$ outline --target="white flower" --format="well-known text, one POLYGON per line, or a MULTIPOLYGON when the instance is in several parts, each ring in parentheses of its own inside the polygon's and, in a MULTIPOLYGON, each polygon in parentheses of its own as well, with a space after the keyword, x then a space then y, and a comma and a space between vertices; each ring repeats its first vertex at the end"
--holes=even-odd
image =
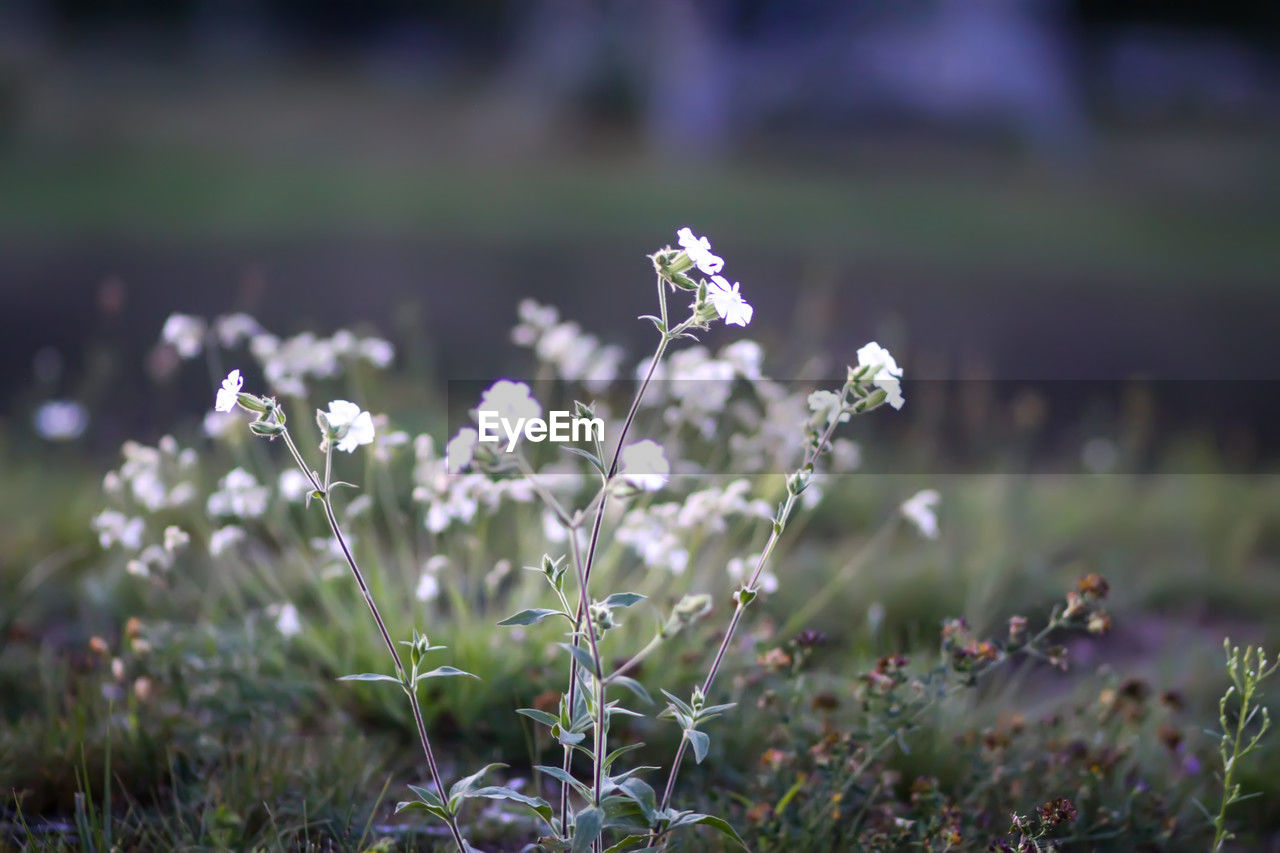
POLYGON ((298 611, 295 605, 290 602, 272 607, 277 629, 285 639, 301 633, 301 625, 298 611))
MULTIPOLYGON (((745 583, 758 564, 761 555, 757 553, 744 558, 734 558, 729 561, 726 567, 728 573, 735 582, 745 583)), ((766 594, 771 594, 777 591, 779 583, 775 574, 765 569, 757 580, 757 590, 766 594)))
POLYGON ((162 330, 162 339, 174 347, 180 357, 184 359, 192 358, 199 354, 202 348, 206 327, 205 320, 189 315, 175 313, 167 318, 162 330))
POLYGON ((259 484, 251 473, 240 468, 235 468, 226 474, 219 482, 219 490, 209 495, 207 502, 207 511, 212 516, 236 516, 242 518, 255 518, 261 516, 266 510, 270 494, 270 488, 259 484))
POLYGON ((464 428, 446 445, 446 458, 449 471, 455 473, 459 472, 471 464, 478 439, 478 432, 471 428, 464 428))
POLYGON ((370 337, 359 341, 359 352, 369 363, 378 368, 387 368, 394 359, 394 346, 389 342, 381 338, 370 337))
POLYGON ((361 410, 359 406, 351 402, 343 400, 335 400, 330 403, 326 418, 339 436, 336 449, 351 453, 359 446, 372 443, 375 437, 375 430, 371 415, 361 410))
POLYGON ((807 399, 808 406, 815 415, 820 415, 824 424, 830 425, 838 416, 840 422, 847 422, 852 415, 848 412, 842 412, 841 395, 827 390, 818 390, 811 393, 807 399))
POLYGON ((217 557, 245 538, 244 532, 239 526, 230 525, 215 530, 210 536, 208 544, 209 551, 212 556, 217 557))
POLYGON ((281 496, 287 501, 294 502, 301 500, 312 487, 310 481, 302 472, 295 468, 283 470, 278 479, 278 490, 281 496))
POLYGON ((108 548, 117 543, 121 544, 126 550, 136 550, 141 547, 141 542, 145 527, 143 519, 138 517, 131 518, 116 510, 103 510, 92 522, 93 529, 98 533, 101 547, 108 548))
POLYGON ((635 487, 647 491, 654 491, 662 488, 667 481, 670 470, 670 466, 666 458, 662 447, 652 440, 646 439, 623 448, 621 456, 620 475, 635 487))
POLYGON ((482 394, 479 410, 495 412, 499 417, 514 425, 521 419, 538 418, 541 414, 541 407, 537 400, 532 397, 529 386, 522 382, 515 382, 508 380, 499 380, 482 394))
POLYGON ((235 313, 218 317, 214 322, 215 332, 222 347, 231 348, 236 347, 242 342, 262 333, 263 329, 255 318, 245 313, 235 313))
POLYGON ((735 282, 731 286, 726 279, 718 275, 713 275, 707 291, 708 297, 719 316, 729 325, 737 325, 745 327, 751 320, 753 315, 753 308, 744 300, 739 292, 739 284, 735 282))
POLYGON ((425 602, 433 600, 439 595, 440 584, 434 574, 424 572, 420 577, 415 592, 416 600, 425 602))
POLYGON ((37 433, 43 438, 50 441, 69 441, 78 438, 84 433, 89 421, 88 413, 84 406, 74 401, 54 400, 45 403, 36 411, 33 421, 37 433))
POLYGON ((238 369, 234 369, 226 377, 216 395, 215 411, 222 412, 232 412, 235 408, 238 395, 243 385, 243 379, 238 369))
POLYGON ((936 513, 936 507, 940 500, 939 492, 930 488, 919 492, 910 498, 901 505, 901 511, 904 517, 914 524, 922 535, 929 539, 936 539, 939 535, 939 531, 936 513))
POLYGON ((860 368, 871 368, 875 371, 873 377, 874 384, 885 391, 887 402, 897 410, 901 409, 904 403, 899 381, 903 373, 890 353, 876 342, 870 342, 857 351, 860 368))
POLYGON ((718 273, 723 269, 724 263, 722 259, 711 252, 711 246, 709 240, 705 237, 694 235, 689 227, 683 227, 677 232, 678 242, 693 263, 704 273, 710 275, 718 273))
POLYGON ((190 536, 186 531, 175 525, 168 525, 164 531, 164 542, 163 546, 165 551, 173 553, 184 548, 189 544, 190 536))

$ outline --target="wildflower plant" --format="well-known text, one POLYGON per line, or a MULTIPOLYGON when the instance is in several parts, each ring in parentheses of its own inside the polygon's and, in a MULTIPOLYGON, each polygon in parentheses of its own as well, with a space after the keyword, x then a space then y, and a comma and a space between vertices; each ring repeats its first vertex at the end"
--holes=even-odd
POLYGON ((1219 701, 1219 723, 1221 727, 1219 742, 1219 756, 1222 763, 1222 796, 1218 813, 1211 817, 1214 834, 1212 851, 1222 850, 1228 841, 1234 838, 1227 821, 1227 812, 1230 806, 1257 796, 1243 794, 1236 778, 1239 763, 1256 750, 1270 728, 1271 722, 1268 708, 1257 700, 1260 684, 1280 670, 1280 661, 1268 660, 1264 648, 1248 646, 1242 652, 1239 646, 1232 646, 1228 638, 1223 640, 1227 672, 1231 683, 1219 701))
MULTIPOLYGON (((890 352, 873 342, 861 348, 839 387, 798 395, 762 376, 762 348, 743 339, 713 352, 695 340, 715 323, 746 328, 754 311, 706 239, 684 228, 677 245, 650 255, 656 285, 655 344, 614 435, 591 435, 550 463, 516 432, 488 442, 481 411, 516 420, 538 418, 544 410, 527 383, 501 379, 483 392, 472 417, 439 451, 430 435, 411 438, 353 400, 335 399, 314 414, 319 456, 307 452, 285 408, 303 402, 310 382, 333 379, 350 363, 384 366, 394 357, 388 343, 340 331, 328 339, 305 333, 282 341, 242 314, 207 322, 182 316, 166 324, 164 339, 184 359, 215 348, 247 345, 273 395, 249 392, 239 367, 222 379, 205 432, 225 439, 245 412, 249 433, 283 447, 296 469, 269 476, 246 462, 222 474, 204 506, 215 525, 203 533, 213 557, 250 549, 269 519, 296 502, 323 514, 327 536, 313 541, 312 555, 350 575, 374 624, 391 669, 345 675, 341 680, 395 685, 404 696, 429 777, 397 811, 426 813, 444 824, 458 850, 471 850, 462 811, 469 800, 506 801, 531 812, 541 849, 583 851, 664 848, 679 830, 703 825, 743 843, 726 818, 681 807, 679 782, 687 757, 700 764, 710 756, 716 720, 737 709, 715 693, 750 606, 779 586, 773 563, 796 514, 821 500, 823 472, 856 463, 857 447, 834 436, 841 425, 885 405, 902 408, 901 371, 890 352), (334 477, 334 455, 364 452, 387 464, 411 443, 413 502, 421 508, 420 524, 437 545, 498 513, 539 505, 550 553, 526 560, 545 586, 548 606, 522 607, 497 624, 527 641, 553 625, 562 631, 564 682, 553 701, 515 711, 541 728, 560 751, 560 763, 534 766, 553 786, 550 800, 484 780, 504 765, 491 764, 449 783, 430 737, 423 699, 426 686, 476 676, 446 662, 418 624, 397 638, 376 581, 361 565, 349 526, 369 510, 369 496, 340 501, 344 482, 334 477), (660 685, 661 705, 638 678, 641 665, 713 613, 717 589, 727 573, 734 582, 729 619, 694 685, 660 685), (771 493, 755 497, 746 478, 679 495, 676 476, 712 470, 717 436, 729 436, 727 452, 739 461, 786 471, 771 493), (652 582, 644 592, 617 588, 619 553, 628 551, 665 577, 687 573, 690 592, 675 599, 646 636, 639 611, 654 607, 652 582), (671 720, 679 732, 674 754, 664 767, 625 765, 643 745, 630 737, 629 717, 671 720), (726 524, 764 525, 768 536, 749 556, 737 553, 726 524), (660 436, 636 436, 641 412, 660 412, 660 436), (745 400, 733 393, 734 382, 746 386, 745 400)), ((540 364, 594 396, 616 378, 621 355, 549 308, 525 301, 512 340, 533 350, 540 364)), ((109 493, 159 508, 197 502, 189 477, 193 453, 173 446, 134 451, 151 473, 109 476, 109 493)), ((102 543, 145 555, 163 570, 192 537, 177 523, 155 529, 126 507, 103 512, 96 524, 102 543)), ((443 552, 435 553, 410 588, 409 601, 428 602, 449 592, 455 614, 466 613, 443 552)), ((921 493, 903 511, 928 536, 936 535, 936 493, 921 493)), ((284 637, 306 636, 298 607, 287 601, 266 611, 284 637)), ((496 593, 517 588, 506 564, 485 575, 483 587, 496 593)), ((589 420, 609 414, 604 399, 574 403, 574 415, 589 420)), ((952 638, 958 659, 969 653, 968 641, 958 628, 952 638)), ((971 664, 989 663, 978 646, 971 664)), ((1078 620, 1087 607, 1061 618, 1078 620)))

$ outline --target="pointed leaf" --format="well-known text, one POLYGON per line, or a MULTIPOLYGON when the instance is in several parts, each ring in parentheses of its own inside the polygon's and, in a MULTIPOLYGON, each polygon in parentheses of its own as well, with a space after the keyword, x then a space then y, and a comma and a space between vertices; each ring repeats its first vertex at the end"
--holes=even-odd
POLYGON ((355 681, 374 682, 383 681, 398 684, 402 683, 400 679, 389 675, 373 673, 363 673, 341 676, 336 680, 343 681, 355 681))
POLYGON ((611 607, 628 607, 642 600, 647 599, 644 595, 632 592, 623 592, 610 595, 604 602, 605 605, 611 607))
POLYGON ((696 815, 697 819, 693 823, 697 825, 709 826, 732 840, 744 850, 749 849, 744 841, 729 823, 723 819, 712 815, 696 815))
POLYGON ((415 680, 415 684, 419 681, 426 679, 443 677, 467 676, 480 680, 478 676, 451 666, 440 666, 430 671, 418 674, 415 680))
POLYGON ((573 843, 571 849, 571 853, 586 853, 600 836, 603 828, 604 818, 604 811, 593 806, 585 808, 576 815, 574 823, 573 843))
POLYGON ((695 729, 688 729, 684 732, 693 749, 696 763, 700 764, 705 759, 710 743, 709 735, 695 729))
POLYGON ((474 788, 482 777, 489 771, 495 768, 508 766, 502 763, 491 763, 472 774, 459 780, 452 785, 449 791, 449 797, 452 805, 453 799, 460 796, 464 796, 474 788))
POLYGON ((535 624, 548 617, 557 615, 569 618, 566 614, 559 610, 540 608, 533 608, 521 611, 497 623, 498 626, 526 626, 535 624))
POLYGON ((528 796, 505 786, 490 786, 473 790, 468 796, 472 798, 483 798, 499 800, 509 800, 527 806, 540 817, 549 822, 553 819, 553 808, 542 798, 528 796))
POLYGON ((576 779, 559 767, 540 765, 535 765, 533 769, 546 775, 550 776, 558 781, 569 784, 585 797, 589 798, 593 795, 590 788, 580 781, 576 779))
POLYGON ((561 449, 580 456, 586 459, 603 477, 606 473, 602 462, 593 454, 580 448, 562 444, 561 449))
POLYGON ((595 669, 595 663, 589 652, 583 647, 567 643, 559 643, 561 647, 567 650, 578 664, 590 673, 594 673, 595 669))
POLYGON ((632 678, 625 676, 618 676, 608 680, 614 683, 624 687, 631 691, 635 696, 643 701, 647 704, 653 704, 653 700, 648 692, 639 682, 632 678))
POLYGON ((517 709, 516 713, 527 717, 547 726, 553 726, 558 725, 559 721, 557 717, 541 710, 524 708, 526 709, 517 709))

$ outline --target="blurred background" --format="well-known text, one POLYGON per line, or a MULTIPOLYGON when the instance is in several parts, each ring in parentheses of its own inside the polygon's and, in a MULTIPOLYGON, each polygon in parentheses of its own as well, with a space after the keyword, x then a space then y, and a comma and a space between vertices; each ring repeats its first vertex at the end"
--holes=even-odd
MULTIPOLYGON (((200 452, 204 490, 237 463, 273 484, 281 464, 264 446, 211 442, 199 427, 226 367, 185 363, 157 340, 168 315, 249 312, 278 335, 352 328, 396 344, 393 374, 326 386, 444 444, 441 393, 531 371, 531 355, 509 339, 520 299, 533 296, 639 361, 652 347, 653 274, 646 256, 687 226, 709 238, 756 311, 747 335, 764 344, 766 374, 783 381, 838 376, 862 343, 879 340, 906 370, 907 408, 857 422, 865 475, 835 479, 781 575, 794 578, 760 608, 759 643, 798 618, 831 638, 824 671, 849 696, 879 655, 900 650, 931 661, 943 617, 958 616, 996 637, 1017 612, 1038 623, 1085 572, 1111 579, 1114 634, 1071 646, 1083 677, 1034 674, 939 717, 933 744, 900 770, 972 791, 966 776, 944 770, 962 731, 1006 712, 1057 712, 1075 686, 1097 699, 1095 673, 1175 692, 1188 752, 1137 736, 1155 784, 1214 797, 1212 774, 1187 759, 1213 761, 1222 637, 1280 643, 1280 430, 1280 4, 1267 0, 1111 2, 1104 0, 707 0, 450 0, 5 0, 0 6, 0 579, 0 787, 64 828, 89 779, 113 778, 138 803, 180 778, 193 792, 161 850, 197 843, 236 848, 232 817, 257 832, 270 773, 301 827, 349 801, 373 814, 387 769, 412 779, 408 722, 379 697, 335 684, 335 675, 384 665, 350 588, 315 582, 316 558, 304 547, 209 561, 207 517, 179 570, 144 583, 90 530, 123 440, 155 443, 167 432, 200 452), (939 542, 926 542, 897 520, 902 499, 926 486, 941 490, 939 542), (109 647, 127 660, 139 722, 117 725, 121 686, 103 683, 109 647), (302 639, 266 627, 297 600, 302 639), (313 747, 319 729, 351 749, 330 755, 313 747), (241 752, 221 753, 249 718, 255 721, 241 752), (316 782, 282 776, 315 766, 316 782)), ((516 530, 542 549, 540 519, 529 512, 488 529, 492 541, 427 537, 404 559, 380 564, 405 633, 428 608, 457 658, 487 679, 432 706, 449 748, 507 759, 525 746, 511 721, 512 696, 555 687, 532 643, 491 646, 499 602, 425 604, 418 557, 451 554, 450 581, 476 590, 520 553, 502 538, 516 530)), ((728 786, 743 790, 772 726, 764 715, 729 731, 728 786)), ((1268 794, 1237 814, 1275 844, 1277 779, 1257 769, 1246 784, 1268 794)), ((350 479, 406 486, 412 463, 407 445, 350 479)), ((260 535, 316 521, 281 499, 260 535)), ((996 823, 1035 802, 1016 791, 990 809, 996 823)), ((744 336, 721 326, 705 336, 712 350, 744 336)), ((395 524, 360 528, 372 553, 395 524)), ((723 554, 698 577, 723 582, 723 554)), ((139 833, 156 823, 140 806, 139 833)), ((1094 744, 1095 716, 1079 725, 1094 744)))
MULTIPOLYGON (((93 412, 92 442, 109 451, 140 424, 125 417, 151 388, 142 368, 167 314, 249 311, 278 333, 365 323, 418 352, 440 379, 480 378, 515 365, 506 336, 519 297, 532 295, 639 354, 652 294, 645 256, 685 224, 710 237, 758 311, 751 332, 780 354, 780 376, 820 350, 836 368, 871 337, 891 347, 913 378, 1169 380, 1163 416, 1210 415, 1229 443, 1252 459, 1274 415, 1280 231, 1280 101, 1276 56, 1280 9, 1265 0, 1216 3, 1004 2, 576 2, 272 2, 11 0, 0 7, 0 409, 6 431, 30 432, 33 408, 49 397, 77 399, 93 412)), ((200 410, 208 388, 169 388, 200 410)))

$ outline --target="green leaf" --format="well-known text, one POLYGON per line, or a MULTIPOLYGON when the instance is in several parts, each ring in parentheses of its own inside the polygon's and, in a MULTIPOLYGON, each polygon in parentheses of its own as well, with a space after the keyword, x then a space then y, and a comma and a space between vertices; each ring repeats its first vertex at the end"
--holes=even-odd
POLYGON ((740 846, 744 850, 748 849, 747 845, 732 826, 728 822, 721 818, 711 815, 697 815, 697 820, 692 822, 698 825, 709 826, 732 840, 740 846))
POLYGON ((558 725, 559 721, 557 717, 541 710, 524 708, 526 709, 517 709, 516 713, 527 717, 549 727, 558 725))
POLYGON ((363 673, 343 676, 336 679, 340 681, 352 681, 375 682, 383 681, 398 684, 402 684, 401 679, 389 675, 373 673, 363 673))
POLYGON ((443 809, 445 803, 436 792, 427 788, 410 784, 408 786, 413 793, 426 805, 443 809))
POLYGON ((612 764, 622 755, 640 748, 646 745, 642 742, 636 742, 618 748, 609 753, 605 760, 604 765, 606 772, 612 764))
POLYGON ((595 673, 595 662, 590 653, 582 647, 568 643, 559 643, 561 647, 567 650, 578 664, 590 673, 595 673))
POLYGON ((660 688, 660 690, 668 699, 674 707, 689 717, 693 717, 693 711, 691 707, 682 700, 666 690, 660 688))
POLYGON ((395 811, 396 814, 406 811, 411 811, 418 810, 425 811, 443 821, 447 822, 449 817, 447 813, 440 807, 427 804, 419 800, 412 801, 402 801, 397 804, 395 811))
POLYGON ((535 624, 548 617, 558 615, 570 619, 568 615, 559 610, 540 608, 534 608, 521 611, 497 623, 498 626, 526 626, 535 624))
POLYGON ((611 682, 627 688, 638 698, 648 704, 653 704, 653 700, 648 692, 639 682, 632 678, 625 676, 618 676, 608 680, 611 682))
POLYGON ((561 449, 580 456, 586 459, 603 476, 607 475, 605 469, 602 463, 594 454, 579 448, 567 445, 561 444, 561 449))
POLYGON ((589 798, 593 795, 591 789, 582 782, 574 778, 559 767, 540 765, 535 765, 533 769, 546 775, 550 776, 558 781, 566 783, 572 786, 582 795, 589 798))
POLYGON ((561 727, 556 723, 552 729, 552 733, 559 743, 566 746, 575 745, 582 742, 586 737, 585 733, 566 730, 561 727))
POLYGON ((605 605, 611 607, 628 607, 642 600, 647 599, 645 595, 632 592, 623 592, 610 595, 604 602, 605 605))
POLYGON ((470 792, 487 772, 495 768, 508 766, 502 763, 491 763, 472 774, 459 780, 452 785, 449 791, 450 806, 454 806, 454 798, 464 797, 470 792))
POLYGON ((649 853, 649 851, 657 851, 659 848, 648 846, 647 842, 649 836, 646 834, 628 836, 606 849, 605 853, 649 853), (637 844, 643 845, 638 847, 632 846, 637 844))
POLYGON ((627 797, 635 802, 640 807, 652 827, 655 818, 657 801, 656 794, 653 788, 641 779, 632 777, 627 779, 620 784, 619 788, 627 797))
POLYGON ((415 684, 420 681, 426 679, 442 677, 467 676, 480 680, 479 676, 473 674, 456 668, 451 666, 440 666, 430 671, 418 674, 415 680, 415 684))
POLYGON ((694 751, 695 762, 699 764, 705 759, 710 743, 709 735, 695 729, 686 729, 685 734, 689 741, 694 751))
POLYGON ((586 853, 600 836, 603 828, 604 818, 604 811, 596 807, 592 806, 582 809, 575 817, 573 839, 571 853, 586 853))
POLYGON ((532 810, 540 817, 549 823, 553 816, 553 808, 542 798, 528 796, 505 786, 489 786, 472 791, 468 796, 472 798, 483 798, 499 800, 508 800, 528 806, 532 810))

